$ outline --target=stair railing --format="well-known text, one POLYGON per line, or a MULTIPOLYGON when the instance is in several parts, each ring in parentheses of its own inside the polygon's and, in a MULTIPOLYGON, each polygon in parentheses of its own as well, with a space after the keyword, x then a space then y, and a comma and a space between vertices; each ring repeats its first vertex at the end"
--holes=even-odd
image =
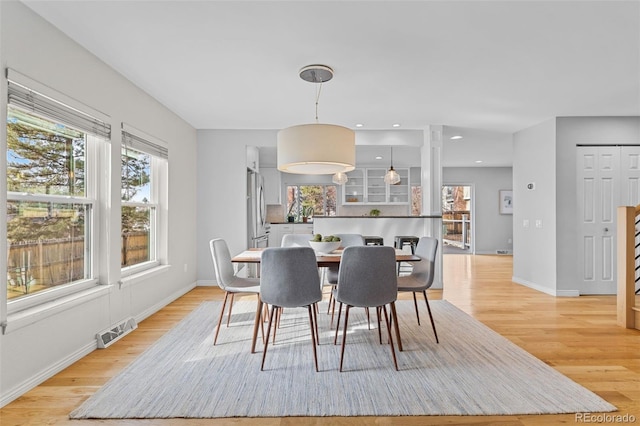
POLYGON ((640 307, 635 306, 635 297, 639 290, 636 289, 640 279, 640 205, 634 207, 624 206, 618 207, 617 216, 618 225, 617 230, 617 270, 618 274, 617 299, 617 324, 622 327, 640 329, 640 307))

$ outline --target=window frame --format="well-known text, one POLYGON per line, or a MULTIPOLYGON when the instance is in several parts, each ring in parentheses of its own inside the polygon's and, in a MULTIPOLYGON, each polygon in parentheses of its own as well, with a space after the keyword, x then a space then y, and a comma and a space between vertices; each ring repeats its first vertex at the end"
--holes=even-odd
MULTIPOLYGON (((168 144, 125 123, 122 123, 122 138, 120 164, 122 164, 122 157, 127 148, 125 133, 138 139, 142 139, 149 143, 151 148, 147 150, 144 146, 138 144, 127 149, 146 154, 150 156, 150 199, 148 203, 128 201, 124 201, 120 195, 120 222, 122 226, 122 206, 139 207, 146 207, 150 208, 149 254, 150 260, 127 266, 120 265, 120 271, 122 279, 128 279, 135 275, 166 265, 167 246, 166 242, 168 229, 163 211, 167 201, 168 172, 168 153, 167 148, 168 144)), ((122 231, 120 237, 120 245, 122 245, 122 231)), ((122 186, 122 176, 119 182, 122 186)))
POLYGON ((302 207, 300 202, 300 193, 301 195, 300 187, 309 186, 319 186, 323 188, 323 209, 325 216, 327 212, 327 187, 335 187, 335 215, 337 215, 338 199, 338 185, 331 183, 296 183, 294 184, 285 184, 285 193, 287 196, 286 202, 287 202, 286 208, 288 213, 290 207, 288 197, 289 192, 289 188, 293 187, 297 187, 297 200, 294 202, 296 206, 294 217, 302 218, 302 207))
MULTIPOLYGON (((7 299, 7 314, 11 314, 41 305, 99 285, 98 277, 100 272, 100 265, 97 257, 98 249, 99 233, 100 211, 97 197, 99 186, 97 171, 99 162, 99 144, 105 142, 101 138, 82 131, 85 136, 85 197, 50 194, 36 194, 20 192, 6 191, 6 202, 16 201, 37 202, 63 204, 81 204, 89 206, 90 213, 85 219, 85 268, 89 268, 88 277, 83 279, 61 284, 48 289, 31 294, 27 294, 15 299, 7 299)), ((7 105, 7 115, 10 108, 23 109, 15 106, 7 105)), ((8 254, 9 244, 5 237, 5 246, 8 254)), ((55 120, 40 115, 43 119, 55 122, 55 120)))

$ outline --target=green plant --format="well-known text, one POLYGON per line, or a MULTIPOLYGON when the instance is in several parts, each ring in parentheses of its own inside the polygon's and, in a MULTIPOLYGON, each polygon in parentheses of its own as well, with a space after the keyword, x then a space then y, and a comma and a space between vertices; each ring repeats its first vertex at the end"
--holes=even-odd
POLYGON ((369 215, 375 217, 379 216, 381 212, 379 209, 372 209, 371 211, 370 209, 369 215))
POLYGON ((303 206, 302 209, 302 217, 310 217, 314 214, 314 210, 313 206, 303 206))

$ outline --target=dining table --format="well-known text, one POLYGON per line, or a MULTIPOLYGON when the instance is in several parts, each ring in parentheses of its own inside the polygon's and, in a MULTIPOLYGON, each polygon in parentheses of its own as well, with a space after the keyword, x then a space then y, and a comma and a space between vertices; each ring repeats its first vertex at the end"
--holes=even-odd
MULTIPOLYGON (((251 248, 238 254, 230 260, 234 263, 244 263, 259 264, 261 260, 261 254, 266 248, 251 248)), ((327 267, 339 265, 341 260, 343 249, 337 249, 330 253, 316 253, 317 263, 318 267, 327 267)), ((397 262, 416 262, 421 260, 421 258, 409 252, 399 249, 395 249, 397 262)))
MULTIPOLYGON (((231 260, 234 263, 239 263, 260 264, 261 260, 261 253, 267 248, 250 248, 234 256, 231 260)), ((340 248, 329 253, 316 253, 317 263, 318 267, 328 267, 340 264, 341 259, 344 248, 340 248)), ((396 262, 416 262, 421 260, 420 256, 395 248, 396 262)), ((254 325, 251 349, 251 353, 255 352, 258 331, 261 315, 260 308, 261 304, 259 302, 254 325)))

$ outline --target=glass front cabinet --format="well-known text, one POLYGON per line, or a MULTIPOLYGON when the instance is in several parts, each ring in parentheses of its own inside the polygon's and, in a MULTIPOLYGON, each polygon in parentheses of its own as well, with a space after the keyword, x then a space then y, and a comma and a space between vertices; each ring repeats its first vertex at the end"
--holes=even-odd
POLYGON ((410 200, 409 181, 409 169, 396 169, 401 178, 400 183, 393 185, 387 185, 383 180, 388 169, 368 168, 366 169, 356 169, 347 173, 349 180, 343 187, 343 204, 408 204, 410 200))

